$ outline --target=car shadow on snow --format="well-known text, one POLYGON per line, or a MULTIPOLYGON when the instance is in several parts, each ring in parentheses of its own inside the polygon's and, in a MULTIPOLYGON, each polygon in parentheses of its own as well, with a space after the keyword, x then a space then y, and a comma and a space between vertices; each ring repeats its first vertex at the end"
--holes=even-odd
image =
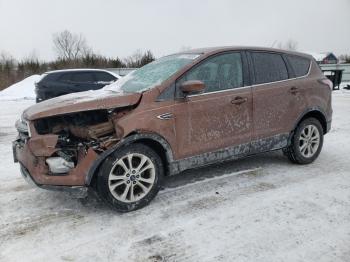
POLYGON ((202 199, 195 198, 193 201, 178 202, 178 205, 168 206, 173 201, 180 200, 177 191, 182 190, 180 196, 186 191, 186 186, 202 188, 206 186, 209 188, 211 183, 215 186, 219 185, 216 179, 228 179, 232 185, 232 190, 238 189, 237 194, 253 192, 273 189, 274 185, 267 184, 260 179, 254 182, 257 178, 261 178, 265 175, 269 175, 269 172, 263 172, 271 168, 284 169, 290 165, 289 161, 283 155, 280 151, 276 151, 238 160, 230 161, 201 168, 186 171, 174 176, 166 177, 161 191, 159 195, 149 206, 131 213, 120 213, 116 212, 101 200, 94 191, 91 190, 86 198, 82 199, 75 199, 70 195, 63 192, 48 191, 41 189, 32 189, 31 197, 28 197, 28 192, 24 191, 17 192, 15 201, 13 203, 15 209, 17 205, 28 207, 24 212, 29 221, 23 221, 22 218, 17 221, 22 226, 18 227, 14 224, 6 229, 3 233, 7 236, 7 232, 19 232, 11 234, 10 238, 22 237, 27 234, 36 232, 42 227, 36 226, 42 223, 43 220, 48 221, 45 225, 49 226, 53 223, 65 225, 67 223, 73 227, 77 227, 92 223, 101 218, 109 223, 113 224, 114 219, 118 219, 136 221, 152 214, 166 219, 169 209, 180 209, 175 213, 182 214, 187 211, 191 213, 207 207, 210 199, 220 201, 222 197, 214 190, 216 195, 206 196, 202 199), (241 183, 242 176, 246 180, 252 180, 252 184, 241 183), (203 180, 205 184, 201 184, 203 180), (198 181, 200 185, 196 185, 198 181))
MULTIPOLYGON (((241 173, 245 171, 267 167, 275 165, 282 166, 290 165, 290 163, 286 157, 284 157, 281 151, 274 151, 236 160, 228 161, 200 168, 188 170, 173 176, 165 177, 161 192, 164 190, 171 189, 184 186, 208 179, 215 178, 229 174, 241 173)), ((87 212, 115 212, 110 207, 103 202, 93 190, 90 190, 88 195, 86 198, 77 200, 87 212)), ((67 201, 68 196, 63 197, 63 202, 67 201)), ((55 197, 59 197, 59 193, 55 193, 55 197)))
POLYGON ((255 155, 248 157, 240 159, 218 163, 195 169, 187 170, 177 175, 166 177, 164 184, 164 188, 173 188, 200 181, 206 179, 223 176, 223 175, 232 174, 249 170, 260 168, 267 166, 278 165, 286 165, 291 164, 286 157, 285 158, 280 150, 271 152, 255 155))
MULTIPOLYGON (((256 169, 263 169, 266 167, 291 165, 287 158, 279 151, 275 151, 246 158, 215 164, 209 166, 185 171, 177 175, 164 178, 164 183, 160 193, 169 189, 174 189, 178 188, 201 181, 213 178, 219 178, 222 176, 230 174, 234 175, 244 173, 256 169)), ((94 214, 103 215, 114 215, 118 214, 102 201, 94 191, 90 190, 87 197, 82 199, 75 199, 69 194, 62 192, 47 191, 42 189, 37 189, 35 196, 35 203, 42 206, 43 209, 54 209, 59 212, 59 210, 72 210, 74 214, 79 214, 83 216, 89 216, 94 214)), ((31 201, 27 204, 33 205, 33 201, 31 201)), ((237 178, 231 178, 234 180, 239 179, 239 175, 237 178)))

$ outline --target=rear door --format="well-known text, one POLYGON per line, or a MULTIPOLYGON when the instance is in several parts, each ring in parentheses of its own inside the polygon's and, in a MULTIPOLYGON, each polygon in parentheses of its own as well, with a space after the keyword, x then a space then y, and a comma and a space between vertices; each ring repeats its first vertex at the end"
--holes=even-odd
POLYGON ((293 80, 294 76, 288 66, 287 61, 282 54, 269 52, 256 51, 251 51, 249 57, 251 73, 253 80, 252 93, 253 91, 253 114, 254 124, 252 150, 254 152, 266 151, 279 148, 286 146, 287 140, 303 103, 299 88, 293 80))
POLYGON ((245 87, 244 73, 246 64, 241 52, 231 52, 213 56, 208 58, 190 70, 176 82, 178 98, 184 95, 179 91, 179 87, 184 81, 191 80, 200 80, 207 86, 204 93, 190 96, 185 99, 178 99, 174 106, 175 124, 176 136, 180 158, 184 158, 205 153, 209 153, 223 149, 228 149, 222 153, 215 155, 218 159, 227 157, 233 154, 238 155, 248 154, 249 150, 252 128, 252 95, 250 87, 245 87))
POLYGON ((94 73, 93 71, 90 72, 88 71, 84 72, 75 72, 71 74, 71 84, 72 92, 77 92, 91 90, 99 89, 100 87, 94 82, 96 82, 95 78, 94 73))

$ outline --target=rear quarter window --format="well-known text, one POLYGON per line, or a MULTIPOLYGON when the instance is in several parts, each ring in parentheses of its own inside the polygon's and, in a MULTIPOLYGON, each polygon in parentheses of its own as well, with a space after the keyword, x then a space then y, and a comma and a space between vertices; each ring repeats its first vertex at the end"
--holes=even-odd
POLYGON ((42 75, 38 82, 39 84, 39 82, 43 82, 56 81, 60 76, 59 74, 55 73, 50 73, 46 74, 46 73, 42 75))
POLYGON ((96 81, 101 82, 109 82, 117 80, 115 79, 117 78, 112 75, 104 72, 96 72, 94 73, 96 81))
POLYGON ((45 74, 42 74, 38 80, 36 81, 37 83, 42 82, 49 80, 50 80, 50 78, 48 74, 47 73, 43 73, 45 74))
POLYGON ((304 76, 308 73, 310 65, 310 60, 306 58, 292 55, 287 55, 288 61, 294 72, 296 77, 299 77, 304 76))
POLYGON ((288 79, 288 73, 286 65, 281 55, 276 53, 258 52, 252 52, 251 55, 253 61, 254 69, 255 80, 255 84, 260 84, 279 81, 288 79))

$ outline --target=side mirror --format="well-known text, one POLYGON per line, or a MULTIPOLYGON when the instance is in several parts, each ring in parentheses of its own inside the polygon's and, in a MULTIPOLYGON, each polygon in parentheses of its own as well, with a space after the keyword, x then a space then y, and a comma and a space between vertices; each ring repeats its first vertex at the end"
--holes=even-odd
POLYGON ((185 81, 180 87, 180 89, 184 94, 186 96, 197 93, 199 93, 203 92, 205 88, 205 84, 201 81, 197 80, 188 80, 190 81, 185 81))

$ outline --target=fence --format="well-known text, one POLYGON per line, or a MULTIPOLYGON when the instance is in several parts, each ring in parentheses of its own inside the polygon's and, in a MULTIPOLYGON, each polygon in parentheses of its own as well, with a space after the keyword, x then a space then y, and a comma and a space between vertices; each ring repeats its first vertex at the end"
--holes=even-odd
POLYGON ((340 70, 344 70, 343 72, 342 81, 345 82, 350 82, 350 64, 320 64, 321 69, 324 70, 336 70, 334 69, 340 70))
POLYGON ((130 73, 135 70, 137 69, 135 68, 106 68, 106 70, 112 72, 121 76, 124 76, 130 73))

